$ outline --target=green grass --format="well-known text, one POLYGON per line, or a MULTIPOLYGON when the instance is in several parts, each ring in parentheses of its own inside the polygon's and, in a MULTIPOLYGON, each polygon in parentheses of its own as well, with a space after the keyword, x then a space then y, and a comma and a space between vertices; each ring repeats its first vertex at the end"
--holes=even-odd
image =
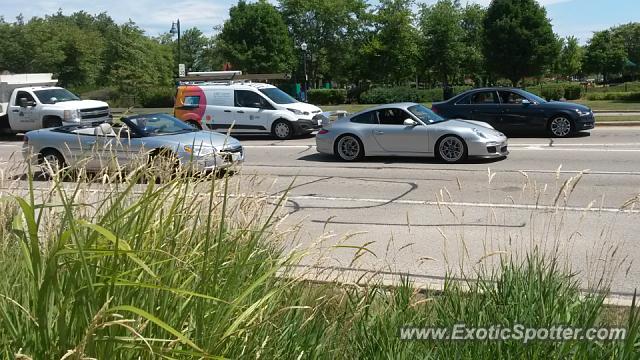
POLYGON ((640 116, 636 115, 632 115, 630 116, 626 115, 616 116, 602 116, 596 115, 596 121, 599 122, 601 121, 606 122, 625 121, 640 122, 640 116))
MULTIPOLYGON (((129 174, 125 180, 103 183, 104 176, 63 185, 58 177, 37 192, 31 179, 29 192, 1 199, 0 208, 0 358, 9 359, 25 354, 20 359, 74 359, 197 359, 212 358, 319 359, 506 358, 637 358, 640 326, 637 308, 612 310, 603 305, 606 283, 593 295, 582 296, 575 276, 555 258, 535 249, 523 258, 513 255, 500 258, 498 269, 480 267, 461 281, 446 280, 443 292, 420 292, 406 279, 393 289, 374 282, 357 286, 309 283, 282 267, 296 262, 300 254, 283 253, 281 243, 291 232, 279 225, 281 201, 257 196, 237 197, 230 194, 238 192, 228 177, 197 179, 179 175, 157 184, 147 170, 129 174), (578 341, 560 342, 412 341, 399 340, 400 326, 451 326, 460 322, 472 326, 499 324, 506 327, 520 322, 529 326, 563 325, 581 327, 625 325, 629 335, 626 341, 594 342, 578 341)), ((548 224, 559 225, 549 218, 548 224)))
POLYGON ((588 100, 575 100, 574 102, 582 104, 587 106, 591 108, 595 111, 636 111, 640 112, 640 102, 632 102, 609 100, 590 101, 588 100))

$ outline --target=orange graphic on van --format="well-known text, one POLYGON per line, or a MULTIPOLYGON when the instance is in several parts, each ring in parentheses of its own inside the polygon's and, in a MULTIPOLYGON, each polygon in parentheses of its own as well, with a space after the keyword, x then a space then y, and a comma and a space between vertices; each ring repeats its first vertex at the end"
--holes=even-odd
POLYGON ((197 86, 180 86, 177 91, 176 100, 174 107, 174 116, 181 120, 196 125, 200 128, 203 128, 202 121, 206 107, 206 100, 205 95, 201 87, 197 86))

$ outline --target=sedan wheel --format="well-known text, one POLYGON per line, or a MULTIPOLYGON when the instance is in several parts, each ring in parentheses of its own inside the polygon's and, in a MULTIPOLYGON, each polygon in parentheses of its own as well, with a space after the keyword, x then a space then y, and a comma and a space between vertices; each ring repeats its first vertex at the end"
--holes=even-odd
POLYGON ((549 126, 550 131, 553 136, 558 137, 565 137, 572 133, 572 125, 570 120, 565 117, 555 117, 551 122, 549 126))
POLYGON ((464 142, 460 138, 453 136, 447 136, 440 141, 438 147, 438 154, 440 158, 446 162, 451 163, 462 161, 466 156, 466 148, 464 142))
POLYGON ((361 159, 364 155, 361 143, 358 139, 351 135, 347 135, 340 138, 336 146, 337 153, 339 157, 343 160, 348 161, 353 161, 361 159))

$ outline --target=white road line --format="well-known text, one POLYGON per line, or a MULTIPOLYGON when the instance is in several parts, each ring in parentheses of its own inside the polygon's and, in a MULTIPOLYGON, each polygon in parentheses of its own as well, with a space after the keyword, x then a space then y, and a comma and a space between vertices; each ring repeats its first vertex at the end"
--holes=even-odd
POLYGON ((366 198, 338 197, 308 196, 290 196, 286 199, 293 200, 309 200, 330 201, 363 202, 385 204, 423 205, 440 206, 471 207, 490 208, 516 209, 529 210, 561 210, 576 212, 597 212, 620 213, 640 214, 640 210, 636 209, 603 208, 581 207, 569 207, 542 205, 510 204, 481 203, 465 202, 445 202, 414 200, 401 200, 366 198))
MULTIPOLYGON (((507 209, 530 210, 555 211, 587 212, 598 213, 598 212, 632 214, 640 214, 640 209, 625 209, 606 207, 583 207, 561 206, 539 205, 515 204, 505 204, 478 202, 444 202, 421 200, 386 199, 368 198, 340 197, 332 197, 304 195, 298 196, 287 196, 286 199, 296 201, 307 200, 324 201, 363 202, 367 203, 384 204, 417 205, 440 206, 467 207, 507 209)), ((277 200, 283 199, 281 195, 270 195, 264 196, 258 195, 236 194, 226 194, 230 198, 255 198, 277 200)), ((0 190, 11 191, 22 190, 26 191, 29 189, 23 189, 0 187, 0 190)), ((110 190, 104 189, 92 189, 93 192, 100 193, 112 192, 110 190)), ((51 191, 47 188, 35 187, 34 191, 51 191)), ((134 190, 133 194, 141 194, 145 191, 138 191, 134 190)), ((202 192, 200 196, 209 196, 209 194, 202 192)), ((219 198, 224 195, 218 195, 219 198)))

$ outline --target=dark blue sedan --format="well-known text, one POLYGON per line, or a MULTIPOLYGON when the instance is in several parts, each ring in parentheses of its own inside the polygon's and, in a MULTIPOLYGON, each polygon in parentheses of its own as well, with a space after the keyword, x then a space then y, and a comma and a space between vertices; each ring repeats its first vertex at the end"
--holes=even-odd
POLYGON ((543 131, 554 137, 568 137, 579 131, 593 129, 595 125, 595 118, 591 109, 583 105, 567 102, 548 101, 524 90, 515 88, 479 88, 464 92, 446 101, 433 103, 432 110, 445 118, 476 120, 486 122, 495 128, 507 134, 518 133, 530 134, 543 131))

